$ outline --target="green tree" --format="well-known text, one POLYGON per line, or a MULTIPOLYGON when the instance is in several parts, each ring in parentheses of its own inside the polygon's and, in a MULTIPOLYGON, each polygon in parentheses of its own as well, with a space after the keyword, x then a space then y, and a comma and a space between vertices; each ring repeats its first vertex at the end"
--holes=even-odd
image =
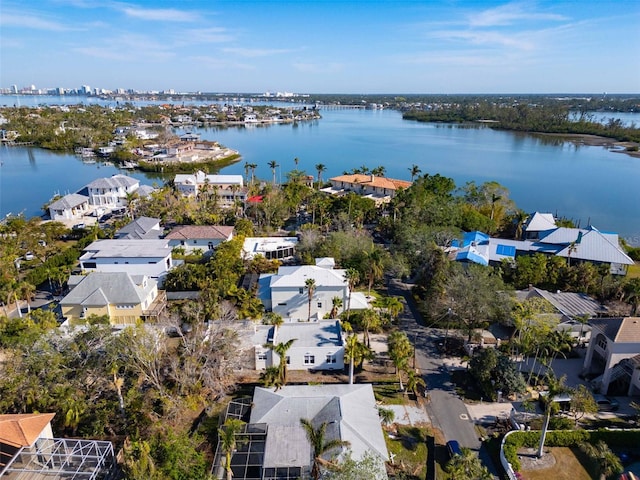
POLYGON ((333 319, 337 318, 339 310, 343 305, 343 299, 338 296, 334 296, 332 299, 332 309, 330 313, 330 318, 333 319))
POLYGON ((359 312, 358 318, 358 322, 363 331, 364 335, 364 340, 367 347, 370 348, 370 331, 379 329, 381 325, 381 320, 379 314, 375 310, 371 309, 366 309, 359 312))
POLYGON ((461 455, 455 455, 448 463, 445 470, 449 473, 452 480, 467 480, 471 479, 478 480, 491 480, 493 477, 485 466, 483 466, 480 460, 470 449, 463 447, 461 450, 461 455))
POLYGON ((597 465, 601 480, 604 480, 614 474, 620 474, 623 470, 623 466, 618 456, 614 454, 604 441, 600 440, 595 445, 588 443, 582 443, 581 448, 597 465))
POLYGON ((414 369, 412 369, 405 367, 405 370, 407 374, 406 391, 413 393, 416 398, 419 396, 419 391, 420 387, 426 388, 426 383, 423 377, 417 374, 414 369))
POLYGON ((311 315, 311 308, 313 300, 313 296, 315 292, 316 288, 316 283, 315 279, 311 278, 309 278, 305 280, 305 288, 307 289, 308 299, 308 320, 306 321, 310 321, 311 315))
POLYGON ((276 184, 276 170, 279 166, 275 160, 273 160, 269 162, 268 165, 272 172, 272 185, 275 186, 276 184))
POLYGON ((348 287, 348 294, 347 317, 347 321, 349 321, 351 309, 351 300, 352 292, 355 287, 360 281, 360 276, 359 271, 353 268, 350 268, 345 271, 344 277, 348 287))
POLYGON ((409 359, 410 359, 413 353, 413 346, 409 340, 405 332, 395 331, 388 336, 388 350, 389 356, 395 367, 398 377, 401 391, 404 390, 402 379, 402 371, 407 367, 409 359))
POLYGON ((311 445, 313 462, 312 464, 311 475, 314 480, 320 480, 323 468, 336 468, 335 463, 324 458, 328 453, 336 449, 350 446, 350 442, 338 439, 338 438, 330 440, 326 439, 326 431, 328 422, 323 422, 316 428, 310 420, 301 418, 300 423, 305 431, 308 440, 311 445))
POLYGON ((276 390, 286 385, 287 381, 287 363, 288 365, 287 353, 293 344, 297 339, 291 339, 286 342, 283 342, 275 344, 267 344, 263 347, 267 348, 277 354, 279 358, 278 370, 279 376, 278 383, 276 386, 276 390))
POLYGON ((225 457, 224 467, 226 472, 226 480, 232 480, 233 476, 232 467, 232 457, 237 447, 243 444, 246 440, 245 438, 239 437, 244 428, 245 423, 241 420, 233 418, 229 418, 225 421, 224 425, 218 428, 218 433, 221 451, 224 453, 225 457))
POLYGON ((387 480, 387 476, 384 463, 381 459, 368 450, 361 459, 355 461, 350 454, 339 462, 338 470, 325 472, 323 476, 323 480, 387 480))
POLYGON ((409 170, 411 177, 411 182, 413 182, 415 177, 419 175, 421 173, 421 169, 417 165, 413 164, 410 168, 409 166, 409 170))
POLYGON ((320 163, 315 165, 315 169, 316 169, 318 175, 317 176, 318 188, 321 188, 322 184, 322 173, 326 171, 326 167, 324 164, 320 163))
POLYGON ((345 360, 349 361, 349 384, 353 384, 354 380, 354 366, 356 365, 362 366, 363 362, 368 359, 372 359, 374 355, 373 351, 364 343, 359 341, 357 335, 353 334, 347 337, 345 344, 345 360))
POLYGON ((569 414, 574 418, 576 428, 578 425, 579 420, 587 414, 593 414, 598 412, 598 406, 590 391, 583 385, 579 385, 576 389, 572 389, 571 394, 571 398, 569 410, 569 414))

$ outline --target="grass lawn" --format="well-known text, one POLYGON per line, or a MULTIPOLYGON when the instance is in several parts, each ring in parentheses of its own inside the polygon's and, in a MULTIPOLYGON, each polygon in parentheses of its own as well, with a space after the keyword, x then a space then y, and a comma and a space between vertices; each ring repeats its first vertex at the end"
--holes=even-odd
POLYGON ((522 475, 525 480, 590 480, 598 477, 593 477, 583 465, 585 459, 583 454, 579 450, 566 447, 552 447, 547 449, 552 453, 556 460, 556 464, 549 468, 537 470, 521 471, 522 475))
POLYGON ((628 269, 627 278, 636 278, 640 277, 640 263, 636 262, 634 265, 630 265, 628 269))
POLYGON ((408 401, 407 395, 399 391, 399 385, 398 381, 393 383, 389 383, 374 385, 373 388, 375 397, 377 401, 381 401, 388 405, 403 405, 408 401))
POLYGON ((400 466, 403 471, 410 476, 407 478, 424 479, 426 474, 427 447, 426 442, 426 437, 432 432, 429 428, 406 425, 401 425, 397 427, 397 433, 392 440, 387 434, 385 438, 389 453, 393 455, 395 465, 400 466))

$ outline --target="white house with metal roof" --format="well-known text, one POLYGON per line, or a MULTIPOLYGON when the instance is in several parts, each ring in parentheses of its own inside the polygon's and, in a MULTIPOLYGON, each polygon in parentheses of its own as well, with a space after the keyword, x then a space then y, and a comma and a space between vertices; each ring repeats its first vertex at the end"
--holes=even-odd
POLYGON ((89 200, 91 205, 112 208, 124 205, 127 195, 133 193, 139 188, 140 184, 138 180, 132 177, 120 174, 116 174, 110 177, 100 178, 93 181, 86 186, 88 192, 89 200))
POLYGON ((323 385, 286 386, 278 390, 257 387, 254 392, 249 424, 266 425, 266 440, 264 444, 262 467, 262 478, 285 478, 289 479, 304 478, 310 472, 313 456, 313 449, 299 420, 307 418, 315 428, 326 423, 325 441, 340 440, 349 442, 349 446, 328 452, 323 458, 330 460, 332 455, 341 455, 350 450, 353 459, 360 460, 367 454, 371 454, 378 462, 378 472, 371 480, 387 479, 385 464, 389 457, 371 384, 329 384, 323 385))
POLYGON ((66 195, 50 204, 48 208, 51 220, 59 221, 64 220, 79 219, 90 213, 89 197, 76 193, 66 195))
POLYGON ((246 200, 247 192, 244 188, 242 175, 220 175, 206 174, 202 171, 198 171, 193 174, 177 174, 174 178, 174 186, 182 195, 196 197, 207 190, 212 194, 216 194, 222 206, 226 206, 233 205, 236 200, 243 202, 246 200))
MULTIPOLYGON (((333 268, 334 263, 330 262, 326 259, 316 259, 316 265, 288 266, 280 266, 277 274, 261 274, 259 281, 258 297, 263 301, 266 309, 278 314, 287 320, 296 321, 318 320, 323 318, 330 313, 333 307, 333 298, 338 296, 342 301, 342 309, 340 313, 348 307, 349 292, 348 283, 346 279, 346 270, 333 268), (311 278, 316 282, 312 297, 309 304, 309 292, 305 282, 311 278)), ((354 291, 351 295, 351 309, 365 309, 369 307, 366 297, 360 293, 354 291)))
POLYGON ((268 260, 283 260, 295 256, 295 250, 298 244, 298 237, 246 237, 242 249, 242 257, 246 260, 254 259, 257 255, 261 255, 268 260))
MULTIPOLYGON (((94 272, 84 276, 72 276, 69 280, 70 291, 60 302, 63 317, 71 322, 84 320, 91 315, 107 315, 113 325, 134 324, 143 317, 150 316, 153 310, 162 310, 153 304, 158 298, 157 281, 142 275, 132 275, 122 272, 94 272)), ((162 303, 164 297, 160 297, 162 303)))
POLYGON ((123 272, 132 275, 145 275, 156 280, 161 284, 169 270, 173 267, 173 262, 170 248, 166 239, 155 240, 123 239, 96 240, 87 246, 79 260, 83 273, 95 271, 100 272, 123 272))

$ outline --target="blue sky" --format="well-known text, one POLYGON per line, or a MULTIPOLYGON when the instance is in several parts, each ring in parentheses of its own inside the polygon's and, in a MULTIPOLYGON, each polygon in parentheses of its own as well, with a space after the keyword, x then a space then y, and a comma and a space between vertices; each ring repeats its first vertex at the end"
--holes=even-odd
POLYGON ((86 84, 92 87, 215 92, 394 93, 640 93, 640 0, 472 1, 305 1, 193 0, 169 1, 51 0, 0 1, 0 86, 75 87, 86 84))

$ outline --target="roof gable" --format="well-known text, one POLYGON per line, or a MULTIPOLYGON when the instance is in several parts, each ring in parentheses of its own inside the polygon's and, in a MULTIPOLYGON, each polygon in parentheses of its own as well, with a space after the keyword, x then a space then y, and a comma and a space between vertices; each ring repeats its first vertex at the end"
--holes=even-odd
POLYGON ((217 226, 211 225, 207 226, 187 225, 185 226, 179 226, 173 229, 165 238, 173 240, 206 239, 227 240, 233 235, 234 227, 230 226, 217 226))
POLYGON ((16 447, 27 447, 32 445, 38 439, 55 415, 55 413, 46 413, 42 414, 0 414, 0 443, 7 444, 16 447))

